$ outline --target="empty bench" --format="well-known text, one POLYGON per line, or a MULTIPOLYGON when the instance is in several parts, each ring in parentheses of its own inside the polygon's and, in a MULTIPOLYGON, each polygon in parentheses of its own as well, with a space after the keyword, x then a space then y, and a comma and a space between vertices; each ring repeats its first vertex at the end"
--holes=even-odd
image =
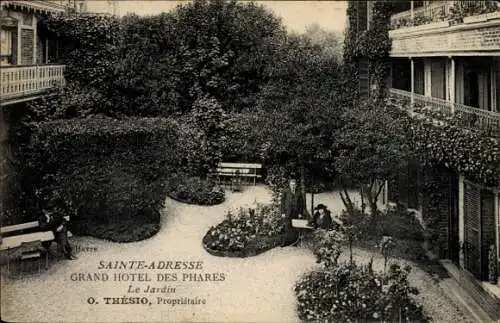
MULTIPOLYGON (((0 229, 0 233, 2 237, 0 243, 0 251, 7 251, 7 269, 10 273, 10 265, 12 259, 23 261, 38 258, 45 257, 45 268, 48 269, 48 251, 42 247, 42 243, 54 241, 55 237, 52 231, 36 231, 39 230, 39 222, 37 221, 30 222, 14 225, 2 227, 0 229), (26 232, 28 231, 34 231, 36 232, 26 232)), ((71 232, 68 231, 68 237, 72 236, 71 232)), ((69 217, 64 217, 68 220, 69 220, 69 217)))
POLYGON ((246 179, 250 181, 253 181, 253 185, 255 185, 257 179, 262 176, 258 173, 261 168, 262 170, 262 165, 255 163, 236 163, 222 162, 218 164, 215 174, 217 177, 219 183, 228 177, 231 181, 231 187, 233 184, 233 179, 246 179))

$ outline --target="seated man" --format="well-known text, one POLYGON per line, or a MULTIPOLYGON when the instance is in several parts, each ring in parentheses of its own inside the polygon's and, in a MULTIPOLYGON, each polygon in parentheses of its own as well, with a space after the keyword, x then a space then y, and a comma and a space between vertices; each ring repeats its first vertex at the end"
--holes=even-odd
POLYGON ((311 225, 312 227, 321 229, 328 230, 332 229, 332 223, 333 223, 330 210, 323 204, 318 204, 314 209, 315 211, 313 217, 311 221, 311 225))
MULTIPOLYGON (((67 230, 67 222, 65 218, 61 215, 57 214, 52 214, 46 211, 47 210, 42 210, 43 214, 39 220, 40 226, 43 229, 50 229, 54 233, 55 239, 62 251, 62 252, 66 258, 72 260, 76 259, 76 256, 73 255, 71 245, 69 244, 67 230)), ((52 241, 43 242, 43 246, 48 250, 52 241)))

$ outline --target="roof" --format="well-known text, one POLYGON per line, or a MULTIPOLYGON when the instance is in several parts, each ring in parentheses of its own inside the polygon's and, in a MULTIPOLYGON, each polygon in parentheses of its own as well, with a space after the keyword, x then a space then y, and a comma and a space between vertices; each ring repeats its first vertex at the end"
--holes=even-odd
POLYGON ((6 7, 30 11, 37 13, 63 13, 67 11, 67 7, 54 1, 48 1, 32 0, 28 1, 12 0, 2 0, 0 3, 1 7, 6 7))

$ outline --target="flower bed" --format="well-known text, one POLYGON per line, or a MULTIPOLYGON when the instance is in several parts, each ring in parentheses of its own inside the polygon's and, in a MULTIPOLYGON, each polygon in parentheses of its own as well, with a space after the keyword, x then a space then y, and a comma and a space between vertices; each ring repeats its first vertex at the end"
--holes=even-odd
POLYGON ((216 256, 235 257, 243 257, 254 256, 277 246, 281 243, 281 235, 283 228, 283 221, 279 215, 278 205, 274 204, 264 205, 258 204, 256 208, 241 208, 235 213, 229 211, 226 216, 226 219, 216 226, 211 227, 203 239, 203 246, 209 253, 216 256))
POLYGON ((190 177, 182 173, 175 173, 170 175, 168 181, 168 188, 167 195, 173 199, 184 203, 200 205, 216 205, 225 201, 225 193, 223 189, 210 180, 204 180, 198 177, 190 177))
POLYGON ((412 321, 425 322, 429 320, 424 314, 422 306, 416 302, 414 296, 420 292, 409 284, 408 277, 411 269, 408 265, 403 268, 397 264, 392 264, 387 272, 384 265, 384 272, 376 272, 373 267, 373 258, 365 265, 358 265, 353 259, 352 247, 350 249, 349 262, 339 263, 339 258, 342 252, 342 246, 348 241, 347 236, 331 231, 319 231, 314 234, 311 247, 321 269, 307 273, 296 283, 295 290, 297 298, 297 309, 299 318, 304 321, 339 322, 357 322, 362 321, 393 322, 412 321))
POLYGON ((418 289, 409 286, 408 279, 409 267, 402 268, 398 265, 392 265, 387 274, 375 272, 370 264, 365 265, 341 264, 329 270, 309 272, 294 286, 298 301, 297 310, 300 319, 306 321, 339 322, 367 321, 374 322, 425 322, 429 319, 424 315, 422 306, 416 302, 412 295, 418 295, 418 289))

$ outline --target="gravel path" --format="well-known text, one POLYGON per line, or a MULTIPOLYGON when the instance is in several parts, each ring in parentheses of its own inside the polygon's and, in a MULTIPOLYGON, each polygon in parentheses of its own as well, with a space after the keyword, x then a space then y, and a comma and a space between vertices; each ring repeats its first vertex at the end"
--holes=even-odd
MULTIPOLYGON (((210 227, 222 221, 227 209, 251 204, 255 202, 270 202, 270 193, 264 186, 248 187, 243 193, 228 193, 226 203, 211 207, 199 207, 168 200, 160 232, 150 239, 134 243, 119 244, 88 237, 75 237, 72 241, 75 246, 97 248, 96 252, 80 252, 77 260, 71 262, 63 260, 53 262, 49 270, 37 277, 12 280, 2 277, 1 286, 1 320, 21 322, 161 322, 298 322, 293 287, 300 276, 316 266, 312 255, 308 250, 293 247, 277 248, 255 257, 242 259, 214 257, 208 254, 201 245, 202 238, 210 227), (98 268, 100 261, 110 262, 116 260, 173 261, 203 261, 203 269, 195 272, 225 274, 225 281, 181 281, 184 270, 178 270, 178 281, 156 282, 156 274, 175 272, 157 269, 127 270, 102 270, 98 268), (148 296, 153 305, 105 305, 103 297, 148 296), (157 304, 157 297, 168 298, 197 298, 206 300, 206 305, 181 305, 157 304), (113 280, 113 273, 140 273, 149 273, 152 282, 125 282, 113 280), (75 281, 71 279, 72 274, 109 273, 109 281, 75 281), (175 292, 155 294, 149 294, 142 291, 149 284, 153 286, 175 288, 175 292), (141 288, 139 294, 127 293, 129 286, 141 288), (86 300, 90 297, 95 298, 100 304, 89 305, 86 300)), ((426 273, 415 267, 411 278, 413 282, 424 287, 420 297, 431 315, 438 321, 457 321, 458 313, 426 273)), ((326 204, 335 212, 343 207, 337 193, 316 195, 315 204, 321 202, 326 204)), ((368 259, 369 255, 363 251, 356 249, 356 258, 368 259)), ((380 265, 381 259, 376 259, 376 264, 380 265)))
MULTIPOLYGON (((97 253, 80 252, 77 260, 71 262, 63 260, 53 263, 48 271, 38 277, 14 281, 2 279, 1 315, 3 320, 21 322, 53 322, 57 321, 100 322, 120 321, 133 322, 176 322, 185 321, 220 322, 298 322, 293 290, 294 282, 314 265, 314 258, 307 250, 291 247, 274 249, 255 257, 240 259, 214 257, 207 253, 201 245, 202 238, 210 227, 221 222, 227 209, 259 202, 270 202, 270 193, 265 187, 248 187, 243 193, 228 193, 226 202, 218 206, 204 207, 183 204, 169 199, 160 232, 150 239, 134 243, 120 244, 87 237, 75 237, 72 244, 97 248, 97 253), (70 277, 72 273, 104 272, 97 269, 100 260, 109 261, 117 260, 174 261, 203 261, 203 273, 226 273, 225 281, 150 283, 161 288, 166 285, 176 289, 176 293, 152 295, 153 305, 103 305, 102 297, 125 297, 129 285, 145 287, 148 283, 133 283, 110 281, 72 281, 70 277), (155 305, 156 295, 166 298, 197 297, 206 299, 206 305, 155 305), (89 296, 102 301, 97 305, 86 304, 89 296)), ((167 273, 165 270, 138 270, 134 272, 167 273)), ((107 272, 128 272, 124 270, 109 270, 107 272)))

